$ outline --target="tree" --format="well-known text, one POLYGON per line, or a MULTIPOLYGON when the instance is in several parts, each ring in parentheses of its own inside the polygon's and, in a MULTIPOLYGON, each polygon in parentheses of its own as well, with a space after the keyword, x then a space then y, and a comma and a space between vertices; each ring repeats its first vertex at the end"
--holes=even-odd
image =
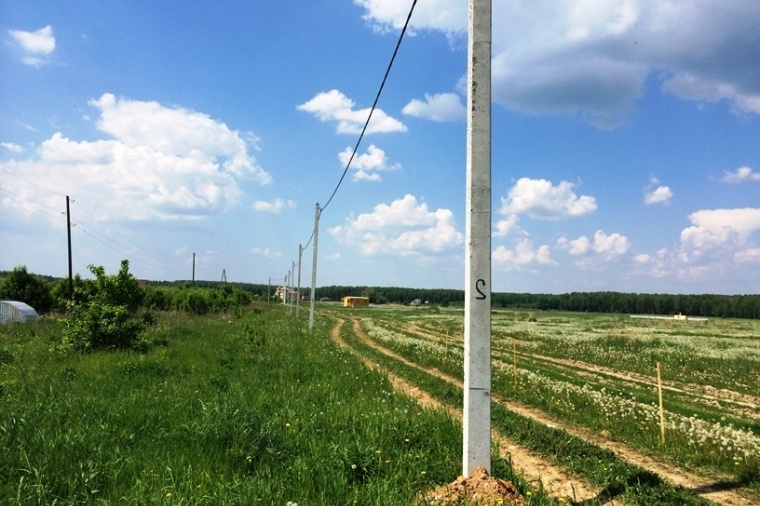
POLYGON ((41 313, 48 312, 51 308, 53 304, 53 300, 50 285, 39 276, 28 273, 26 266, 20 266, 15 268, 0 284, 0 298, 3 298, 23 302, 31 306, 41 313))

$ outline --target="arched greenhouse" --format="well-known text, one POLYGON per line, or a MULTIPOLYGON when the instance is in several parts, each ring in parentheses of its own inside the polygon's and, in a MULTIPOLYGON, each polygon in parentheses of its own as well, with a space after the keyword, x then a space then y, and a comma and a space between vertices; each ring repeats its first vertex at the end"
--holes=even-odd
POLYGON ((32 321, 38 319, 38 314, 34 308, 23 302, 6 300, 0 300, 0 324, 7 324, 21 322, 32 321))

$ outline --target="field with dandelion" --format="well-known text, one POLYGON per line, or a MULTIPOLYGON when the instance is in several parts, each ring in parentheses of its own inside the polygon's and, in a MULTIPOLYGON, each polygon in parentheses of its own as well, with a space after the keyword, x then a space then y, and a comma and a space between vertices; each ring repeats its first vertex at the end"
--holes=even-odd
MULTIPOLYGON (((60 346, 64 324, 53 319, 0 327, 0 504, 177 504, 382 505, 435 504, 423 494, 454 479, 461 472, 462 428, 455 412, 462 402, 462 310, 379 306, 361 310, 318 304, 315 329, 282 305, 257 304, 243 309, 201 316, 169 312, 156 314, 139 350, 76 352, 60 346)), ((688 504, 731 503, 725 497, 760 503, 760 411, 758 407, 760 322, 736 320, 697 322, 635 321, 625 316, 503 311, 493 314, 493 428, 515 445, 508 452, 494 442, 492 475, 514 482, 525 504, 688 504), (545 475, 552 465, 585 484, 592 494, 555 493, 534 477, 520 455, 535 455, 545 475), (700 474, 716 485, 717 495, 681 485, 662 472, 668 466, 700 474), (662 440, 655 372, 658 361, 662 372, 665 436, 662 440), (646 455, 650 461, 638 462, 630 455, 646 455)))
MULTIPOLYGON (((493 398, 504 401, 508 412, 494 414, 493 426, 541 451, 552 452, 535 441, 546 436, 538 433, 526 434, 512 418, 516 411, 546 427, 561 429, 597 447, 611 449, 628 463, 656 470, 658 475, 677 480, 679 471, 689 471, 704 478, 703 489, 736 492, 737 501, 760 502, 760 322, 749 320, 686 321, 632 318, 628 315, 606 315, 552 312, 494 311, 492 316, 493 398), (660 413, 656 364, 661 368, 662 417, 660 413)), ((365 353, 372 353, 392 368, 391 355, 426 370, 444 373, 450 385, 461 382, 463 366, 462 311, 437 308, 384 309, 380 306, 367 310, 335 313, 358 321, 365 336, 365 353)), ((581 459, 579 466, 593 480, 614 480, 603 468, 593 471, 588 459, 581 459)), ((576 460, 572 454, 555 455, 558 462, 576 460)), ((720 494, 704 496, 722 503, 720 494)))

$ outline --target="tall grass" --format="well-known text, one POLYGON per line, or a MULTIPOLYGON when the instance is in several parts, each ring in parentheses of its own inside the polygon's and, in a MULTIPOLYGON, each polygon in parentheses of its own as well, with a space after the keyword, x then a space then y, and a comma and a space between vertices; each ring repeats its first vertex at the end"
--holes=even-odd
POLYGON ((412 504, 419 492, 454 479, 461 467, 461 425, 444 414, 426 411, 393 390, 385 376, 364 367, 354 356, 331 345, 321 324, 312 333, 277 308, 263 308, 234 315, 196 316, 161 316, 148 333, 153 347, 145 353, 108 351, 83 354, 59 351, 54 344, 60 340, 61 326, 52 320, 0 328, 0 504, 289 504, 412 504))

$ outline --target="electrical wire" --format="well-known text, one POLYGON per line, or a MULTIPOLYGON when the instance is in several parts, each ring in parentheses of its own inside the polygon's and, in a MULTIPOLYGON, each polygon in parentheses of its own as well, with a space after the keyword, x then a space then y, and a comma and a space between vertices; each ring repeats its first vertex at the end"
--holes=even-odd
MULTIPOLYGON (((350 157, 338 182, 332 193, 324 206, 317 205, 317 211, 319 217, 323 212, 327 208, 335 196, 345 177, 358 150, 380 98, 385 85, 399 50, 402 41, 406 32, 418 0, 413 0, 412 4, 405 22, 398 39, 392 55, 370 110, 366 121, 363 127, 350 157)), ((303 253, 310 245, 316 233, 316 226, 312 231, 311 235, 305 246, 301 249, 303 253)))
POLYGON ((360 144, 367 129, 373 113, 376 107, 396 57, 415 8, 417 0, 413 0, 411 7, 404 25, 402 29, 393 53, 371 108, 366 121, 363 127, 353 151, 348 161, 341 177, 327 202, 320 210, 320 214, 327 208, 337 192, 342 183, 353 160, 358 150, 360 144))

